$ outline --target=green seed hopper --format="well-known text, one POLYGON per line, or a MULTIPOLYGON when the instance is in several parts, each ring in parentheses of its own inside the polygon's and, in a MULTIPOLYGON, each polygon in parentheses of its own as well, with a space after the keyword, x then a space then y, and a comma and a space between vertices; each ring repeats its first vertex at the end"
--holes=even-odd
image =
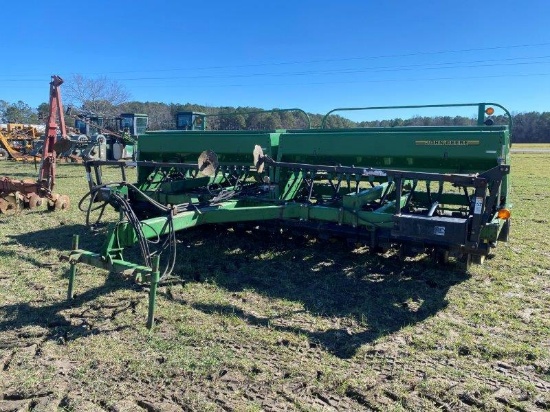
POLYGON ((325 116, 321 129, 257 131, 197 131, 177 130, 149 132, 140 137, 137 163, 90 161, 85 164, 90 187, 90 210, 111 205, 120 211, 120 220, 113 224, 101 251, 93 252, 79 249, 77 237, 72 251, 66 258, 72 263, 68 298, 72 297, 76 266, 80 262, 135 276, 137 280, 151 283, 148 326, 152 327, 156 288, 160 279, 170 273, 176 262, 176 232, 204 224, 245 225, 279 231, 305 232, 367 245, 374 252, 396 248, 402 258, 428 252, 438 264, 444 264, 451 258, 463 262, 467 268, 473 263, 481 263, 499 241, 506 241, 509 234, 510 113, 500 105, 489 103, 392 107, 397 108, 443 107, 475 107, 478 113, 477 126, 461 126, 324 129, 327 117, 336 110, 376 110, 384 107, 336 109, 325 116), (119 183, 104 183, 101 172, 104 165, 114 165, 120 168, 122 177, 119 183), (124 259, 124 249, 139 245, 143 261, 136 263, 124 259), (132 185, 126 181, 125 168, 131 164, 138 166, 138 181, 132 185), (493 125, 493 113, 496 106, 509 120, 508 125, 493 125))

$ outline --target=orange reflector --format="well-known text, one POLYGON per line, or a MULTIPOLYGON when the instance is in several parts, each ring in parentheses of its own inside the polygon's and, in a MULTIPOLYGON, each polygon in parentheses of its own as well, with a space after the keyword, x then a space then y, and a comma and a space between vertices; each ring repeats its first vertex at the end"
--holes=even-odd
POLYGON ((487 107, 485 111, 486 114, 489 115, 493 115, 494 113, 495 112, 493 107, 487 107))
POLYGON ((511 214, 510 210, 506 209, 500 209, 498 212, 498 218, 501 219, 509 219, 511 215, 511 214))

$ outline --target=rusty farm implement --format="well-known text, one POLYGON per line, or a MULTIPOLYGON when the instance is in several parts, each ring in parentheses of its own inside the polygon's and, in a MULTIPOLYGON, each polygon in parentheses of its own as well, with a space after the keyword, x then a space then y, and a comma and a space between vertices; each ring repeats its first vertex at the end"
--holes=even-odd
POLYGON ((31 209, 37 207, 46 201, 49 210, 61 210, 69 207, 69 198, 65 195, 60 195, 54 192, 56 167, 56 153, 64 150, 67 146, 68 140, 66 134, 60 88, 63 81, 59 76, 53 75, 50 84, 49 100, 50 108, 37 180, 26 179, 22 180, 13 179, 6 176, 0 177, 0 213, 10 213, 26 207, 31 209))

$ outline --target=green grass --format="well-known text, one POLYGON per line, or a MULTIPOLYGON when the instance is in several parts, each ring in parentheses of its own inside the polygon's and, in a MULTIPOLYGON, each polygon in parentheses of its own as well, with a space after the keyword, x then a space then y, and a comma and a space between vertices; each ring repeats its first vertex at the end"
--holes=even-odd
MULTIPOLYGON (((511 242, 497 245, 494 257, 466 274, 454 266, 438 268, 421 258, 402 263, 393 255, 373 256, 365 249, 303 237, 285 238, 257 233, 237 234, 230 230, 199 229, 181 233, 176 271, 185 283, 160 287, 156 327, 152 333, 145 328, 148 291, 129 280, 82 264, 78 269, 75 302, 66 302, 68 265, 58 261, 59 254, 70 249, 72 234, 81 234, 81 248, 98 251, 103 238, 84 227, 84 214, 75 207, 87 190, 82 165, 59 164, 57 192, 71 196, 72 208, 68 212, 25 211, 13 216, 0 217, 0 409, 51 407, 55 410, 226 410, 245 411, 274 410, 542 410, 550 408, 550 281, 550 258, 548 168, 550 153, 514 153, 512 158, 513 216, 511 242)), ((20 178, 35 178, 34 165, 2 162, 0 174, 20 178)))
POLYGON ((549 149, 550 147, 550 143, 514 143, 512 146, 513 149, 523 149, 527 148, 532 149, 549 149))

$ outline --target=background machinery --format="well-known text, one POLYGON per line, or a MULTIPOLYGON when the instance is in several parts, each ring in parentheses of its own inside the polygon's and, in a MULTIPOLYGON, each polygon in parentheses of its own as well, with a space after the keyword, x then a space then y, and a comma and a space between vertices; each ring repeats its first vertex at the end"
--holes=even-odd
POLYGON ((290 109, 255 110, 237 109, 239 110, 207 114, 202 112, 188 111, 183 111, 177 112, 175 117, 177 130, 199 131, 210 130, 242 130, 247 128, 245 124, 246 121, 244 116, 262 115, 270 113, 276 113, 280 115, 286 114, 286 112, 296 112, 303 120, 304 127, 311 128, 311 121, 308 114, 303 110, 296 108, 288 108, 290 109), (215 119, 210 121, 207 119, 215 119), (242 122, 239 122, 239 117, 242 122))
POLYGON ((34 157, 31 153, 35 146, 35 145, 40 139, 41 134, 37 125, 33 125, 13 123, 8 123, 4 125, 0 125, 0 160, 5 160, 10 159, 20 161, 32 160, 34 157))
POLYGON ((120 220, 112 225, 101 250, 95 252, 79 249, 77 237, 74 242, 74 250, 65 257, 72 263, 68 297, 72 297, 77 262, 81 262, 113 271, 134 275, 137 280, 151 282, 148 327, 153 325, 156 287, 159 281, 173 270, 176 262, 176 232, 200 225, 243 225, 281 232, 302 232, 367 245, 373 253, 396 249, 401 258, 425 254, 439 264, 445 264, 451 259, 461 262, 468 268, 472 263, 480 263, 500 241, 507 241, 510 224, 509 189, 511 116, 503 106, 490 103, 356 108, 336 109, 326 115, 321 129, 252 131, 214 131, 192 130, 151 131, 140 136, 138 162, 89 161, 85 163, 90 189, 90 211, 95 201, 110 205, 120 212, 120 220), (416 108, 473 107, 478 111, 477 124, 473 126, 411 127, 336 129, 323 128, 329 115, 336 111, 416 108), (122 177, 119 183, 104 182, 101 169, 105 164, 120 167, 122 177), (124 250, 137 246, 142 256, 142 262, 132 262, 124 258, 124 250), (509 120, 508 125, 494 125, 492 119, 495 108, 502 110, 509 120), (128 165, 138 165, 137 183, 128 183, 124 170, 128 165))
POLYGON ((45 200, 48 204, 48 210, 61 210, 69 207, 69 197, 52 192, 55 186, 56 164, 57 153, 66 150, 70 143, 66 133, 60 87, 63 81, 59 76, 53 75, 50 84, 49 106, 50 110, 46 127, 46 132, 43 144, 41 159, 37 180, 17 180, 6 177, 0 177, 0 213, 7 213, 19 210, 24 207, 33 208, 41 205, 45 200))
POLYGON ((176 129, 181 130, 205 130, 206 126, 205 113, 200 112, 186 111, 181 111, 176 113, 176 129))
POLYGON ((145 133, 148 123, 148 116, 144 114, 124 113, 115 118, 105 118, 101 116, 81 113, 73 115, 73 111, 71 107, 66 113, 75 119, 74 125, 76 133, 70 136, 72 144, 65 152, 61 153, 60 157, 76 162, 80 162, 84 159, 109 160, 131 159, 135 158, 137 140, 141 134, 145 133))

